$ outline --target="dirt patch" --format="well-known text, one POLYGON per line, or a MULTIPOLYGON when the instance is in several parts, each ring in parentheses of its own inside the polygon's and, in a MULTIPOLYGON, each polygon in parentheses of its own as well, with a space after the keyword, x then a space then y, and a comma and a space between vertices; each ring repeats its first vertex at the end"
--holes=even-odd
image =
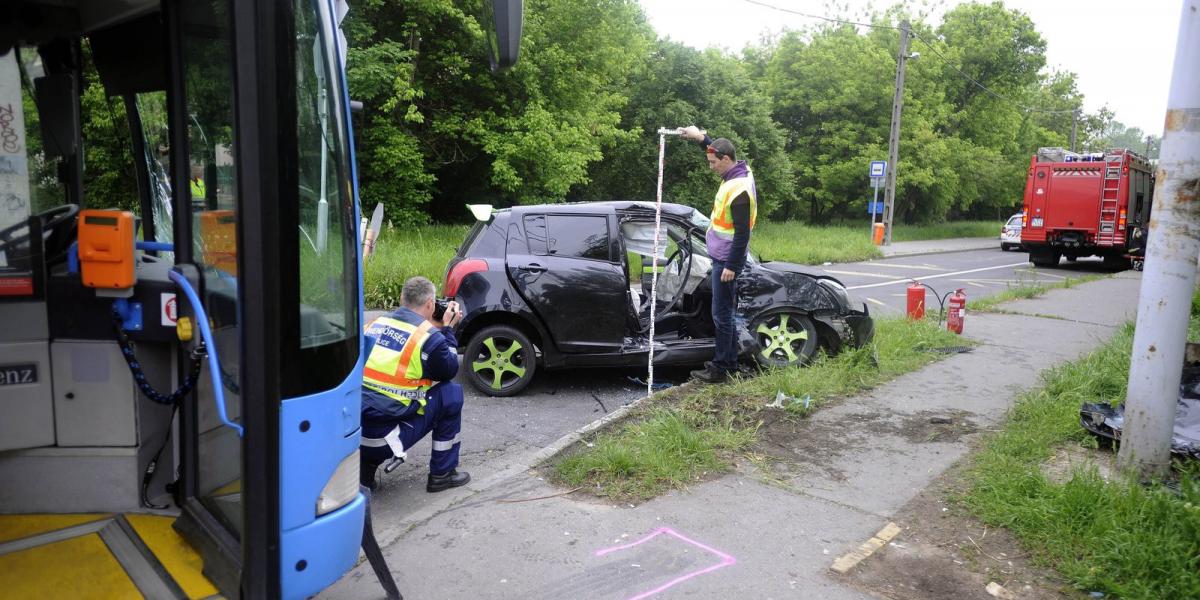
POLYGON ((1060 484, 1068 482, 1077 471, 1086 471, 1094 467, 1105 482, 1112 481, 1117 475, 1116 452, 1099 452, 1075 445, 1057 448, 1054 456, 1042 464, 1042 471, 1048 480, 1060 484))
POLYGON ((965 485, 960 462, 899 510, 893 519, 903 531, 892 541, 841 578, 853 586, 880 597, 898 600, 949 600, 970 599, 993 600, 997 597, 987 592, 988 584, 994 582, 1002 586, 1013 598, 1037 600, 1076 598, 1081 596, 1049 570, 1035 565, 1017 540, 1004 529, 990 528, 971 516, 964 507, 948 499, 962 495, 965 485))
MULTIPOLYGON (((884 414, 869 412, 850 413, 835 419, 803 419, 781 410, 768 410, 759 411, 760 421, 755 451, 775 461, 780 461, 792 467, 805 466, 823 471, 834 480, 845 480, 845 474, 832 465, 840 456, 872 443, 880 437, 900 437, 912 443, 952 443, 979 430, 972 418, 974 414, 959 410, 937 411, 922 411, 909 415, 884 414)), ((776 472, 789 470, 776 467, 776 472)))

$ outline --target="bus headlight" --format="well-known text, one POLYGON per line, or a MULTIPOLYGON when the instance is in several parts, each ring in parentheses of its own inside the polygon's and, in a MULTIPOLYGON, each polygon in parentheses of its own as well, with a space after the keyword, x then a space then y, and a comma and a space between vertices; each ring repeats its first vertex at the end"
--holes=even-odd
POLYGON ((340 462, 321 492, 317 500, 316 511, 317 517, 336 510, 350 503, 356 496, 359 491, 359 475, 360 453, 358 448, 340 462))

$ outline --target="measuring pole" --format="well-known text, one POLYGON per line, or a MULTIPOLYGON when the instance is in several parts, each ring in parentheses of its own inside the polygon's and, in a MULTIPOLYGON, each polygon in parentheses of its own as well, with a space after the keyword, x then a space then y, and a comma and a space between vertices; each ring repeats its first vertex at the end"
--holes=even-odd
POLYGON ((900 41, 897 62, 897 69, 889 143, 889 170, 886 175, 885 204, 883 218, 885 226, 884 245, 890 245, 892 236, 892 227, 894 211, 895 183, 896 174, 898 170, 898 153, 905 73, 905 66, 908 55, 910 28, 909 21, 901 21, 900 30, 900 41))
POLYGON ((1184 0, 1160 154, 1131 361, 1123 432, 1117 464, 1147 480, 1167 474, 1170 464, 1170 448, 1178 399, 1191 303, 1196 281, 1197 258, 1200 253, 1200 174, 1200 0, 1184 0))

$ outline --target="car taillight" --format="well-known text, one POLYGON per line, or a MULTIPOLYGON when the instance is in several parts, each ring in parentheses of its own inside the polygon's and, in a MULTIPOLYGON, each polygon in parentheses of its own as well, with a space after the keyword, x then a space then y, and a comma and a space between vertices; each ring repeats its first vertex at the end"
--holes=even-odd
POLYGON ((1127 221, 1127 211, 1123 209, 1119 212, 1118 229, 1123 231, 1126 227, 1127 221))
POLYGON ((447 276, 444 291, 444 295, 451 298, 455 297, 463 279, 471 273, 488 270, 488 263, 482 259, 466 259, 454 265, 451 269, 447 276))

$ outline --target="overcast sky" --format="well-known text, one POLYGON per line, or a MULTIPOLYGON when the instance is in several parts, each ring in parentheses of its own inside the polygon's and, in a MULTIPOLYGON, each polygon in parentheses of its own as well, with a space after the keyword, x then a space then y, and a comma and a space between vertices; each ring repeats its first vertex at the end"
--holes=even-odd
MULTIPOLYGON (((1106 105, 1119 121, 1157 135, 1162 133, 1182 0, 1004 0, 1005 5, 1028 14, 1047 43, 1047 65, 1078 74, 1078 85, 1085 98, 1085 110, 1093 112, 1106 105)), ((744 0, 640 0, 650 22, 660 35, 699 48, 717 46, 736 51, 748 43, 757 43, 764 32, 775 32, 784 28, 798 29, 819 21, 750 4, 744 0)), ((812 14, 827 15, 826 2, 815 0, 762 0, 768 4, 812 14)), ((869 0, 839 0, 850 7, 849 14, 861 14, 869 0)), ((941 22, 941 10, 925 20, 935 26, 941 22)), ((891 2, 873 2, 875 8, 890 6, 891 2)), ((947 7, 959 4, 961 0, 945 0, 947 7)), ((941 60, 931 54, 920 59, 941 60)))

